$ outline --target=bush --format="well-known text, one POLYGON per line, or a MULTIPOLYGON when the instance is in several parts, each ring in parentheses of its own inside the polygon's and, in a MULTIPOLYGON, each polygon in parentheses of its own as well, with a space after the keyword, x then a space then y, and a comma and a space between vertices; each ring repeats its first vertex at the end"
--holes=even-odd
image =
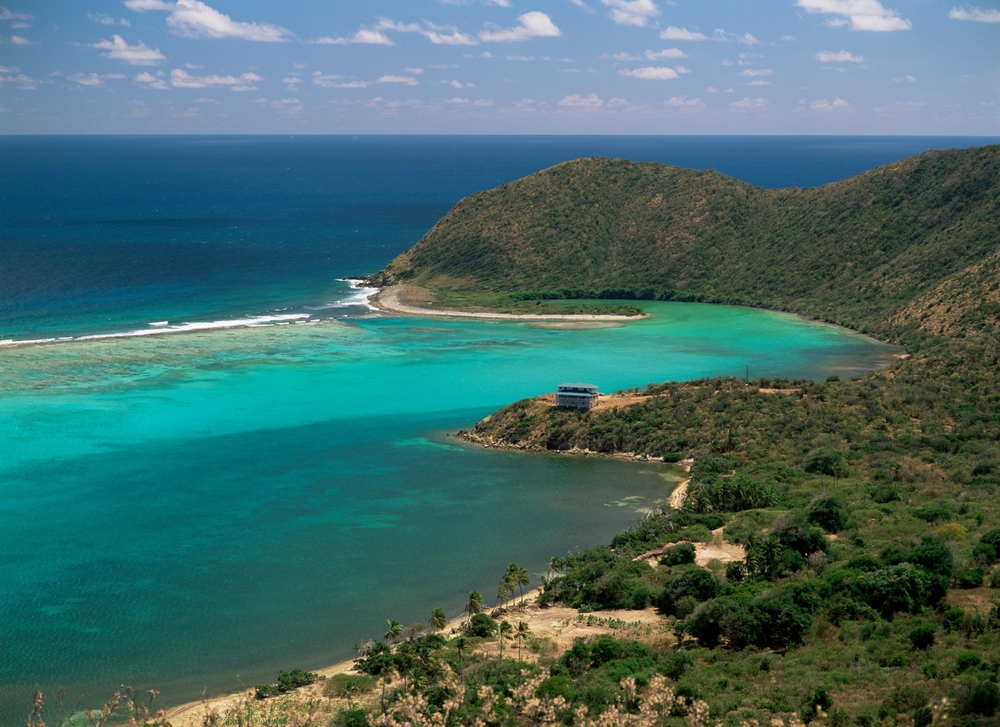
POLYGON ((809 722, 816 718, 819 710, 828 711, 833 705, 833 700, 825 689, 817 688, 805 701, 804 706, 801 712, 802 721, 809 722))
POLYGON ((315 683, 319 679, 317 674, 299 669, 294 669, 288 672, 278 671, 278 679, 276 684, 258 685, 255 689, 257 699, 264 699, 286 693, 295 689, 315 683))
POLYGON ((467 629, 470 636, 488 638, 492 637, 496 634, 498 627, 497 622, 486 613, 475 614, 470 620, 467 629))
POLYGON ((821 448, 812 451, 806 457, 803 468, 808 473, 840 477, 848 474, 843 454, 838 451, 825 448, 821 448))
POLYGON ((986 532, 980 538, 980 543, 985 543, 993 546, 996 553, 1000 554, 1000 527, 986 532))
POLYGON ((917 626, 910 631, 908 636, 914 650, 926 650, 935 644, 935 634, 936 630, 933 626, 917 626))
POLYGON ((911 687, 904 687, 893 692, 882 704, 888 708, 900 713, 909 713, 919 709, 927 705, 928 699, 925 693, 911 687))
POLYGON ((820 494, 813 498, 807 508, 807 522, 821 526, 826 531, 832 533, 840 532, 846 526, 848 519, 847 507, 841 497, 829 494, 820 494))
POLYGON ((983 585, 984 573, 983 568, 970 568, 961 572, 956 579, 959 586, 964 589, 968 589, 977 588, 983 585))
POLYGON ((996 683, 991 681, 984 681, 976 683, 965 685, 964 693, 960 697, 959 702, 961 710, 964 714, 977 714, 988 717, 992 717, 1000 707, 1000 692, 996 683))
POLYGON ((942 539, 932 536, 925 536, 920 544, 913 550, 908 559, 909 562, 920 566, 929 572, 938 574, 947 577, 951 577, 953 566, 953 557, 951 551, 942 539))
POLYGON ((568 702, 571 702, 573 698, 573 686, 569 677, 564 675, 552 676, 542 681, 535 694, 540 698, 553 698, 561 696, 568 702))
POLYGON ((997 558, 997 553, 996 549, 992 544, 984 542, 980 542, 973 548, 972 555, 973 561, 979 566, 989 566, 996 562, 997 558))
POLYGON ((981 657, 976 652, 965 652, 956 659, 956 671, 963 672, 976 669, 983 663, 981 657))
POLYGON ((913 722, 913 727, 927 727, 933 722, 933 713, 929 707, 922 707, 922 708, 915 710, 912 716, 913 722))
POLYGON ((898 488, 890 484, 883 484, 873 489, 871 495, 873 500, 879 504, 886 504, 900 499, 898 488))
POLYGON ((685 597, 690 597, 702 602, 714 598, 718 592, 718 583, 710 573, 701 569, 696 569, 685 572, 678 577, 668 582, 657 600, 657 606, 665 615, 675 615, 678 602, 685 597))
POLYGON ((910 556, 910 551, 900 546, 889 546, 883 550, 880 556, 883 563, 888 566, 896 565, 902 563, 907 562, 910 556))
POLYGON ((689 543, 681 543, 679 545, 665 549, 659 562, 661 565, 670 566, 689 564, 695 562, 696 550, 693 544, 689 543))
POLYGON ((903 563, 859 576, 853 585, 857 599, 877 610, 886 618, 891 618, 895 612, 919 613, 921 606, 928 602, 932 583, 931 577, 922 569, 907 563, 903 563))
POLYGON ((340 711, 335 720, 336 727, 370 727, 365 710, 358 708, 346 710, 340 711))
POLYGON ((679 680, 686 670, 694 666, 694 662, 691 656, 686 652, 680 651, 672 654, 667 660, 663 668, 663 674, 664 674, 675 681, 679 680))

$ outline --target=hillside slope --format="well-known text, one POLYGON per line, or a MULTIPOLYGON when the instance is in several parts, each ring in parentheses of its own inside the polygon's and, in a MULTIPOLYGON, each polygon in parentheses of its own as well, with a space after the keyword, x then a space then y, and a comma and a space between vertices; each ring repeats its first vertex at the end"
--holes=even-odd
POLYGON ((381 284, 406 281, 431 289, 508 293, 523 297, 611 297, 740 303, 801 312, 888 338, 905 339, 917 328, 936 335, 960 327, 980 328, 997 324, 998 307, 980 293, 998 291, 994 264, 976 268, 1000 250, 1000 145, 960 150, 932 151, 818 188, 767 190, 712 172, 602 158, 574 160, 462 200, 413 247, 394 259, 377 279, 381 284), (951 311, 923 319, 924 306, 913 303, 923 296, 952 299, 951 311))

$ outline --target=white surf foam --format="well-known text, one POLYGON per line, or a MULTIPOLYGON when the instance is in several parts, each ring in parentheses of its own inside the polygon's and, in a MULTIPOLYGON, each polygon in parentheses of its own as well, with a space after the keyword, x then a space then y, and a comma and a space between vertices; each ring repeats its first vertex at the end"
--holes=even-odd
POLYGON ((370 303, 370 298, 374 295, 379 292, 379 288, 363 287, 363 281, 358 279, 338 279, 339 281, 348 283, 352 291, 344 298, 319 306, 311 307, 310 310, 325 310, 350 307, 364 306, 371 310, 377 310, 379 309, 370 303))
POLYGON ((58 342, 81 341, 139 337, 190 332, 217 330, 245 327, 258 327, 285 324, 310 318, 311 314, 301 313, 251 317, 238 319, 198 322, 187 322, 176 325, 159 325, 155 328, 122 332, 71 337, 23 340, 6 339, 0 341, 0 346, 17 346, 58 342))

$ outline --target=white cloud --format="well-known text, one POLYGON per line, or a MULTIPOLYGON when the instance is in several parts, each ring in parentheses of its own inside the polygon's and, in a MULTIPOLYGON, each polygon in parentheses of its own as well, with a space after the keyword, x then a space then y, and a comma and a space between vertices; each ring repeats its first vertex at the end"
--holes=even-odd
POLYGON ((425 69, 421 68, 405 67, 405 71, 410 74, 415 75, 423 74, 425 69))
POLYGON ((419 82, 414 78, 409 76, 389 75, 384 75, 376 80, 376 83, 389 83, 413 86, 419 85, 419 82))
POLYGON ((745 77, 763 77, 768 76, 773 74, 773 69, 748 69, 743 71, 738 75, 745 77))
POLYGON ((671 48, 658 51, 646 50, 645 55, 648 60, 655 60, 669 58, 686 58, 687 56, 684 52, 677 48, 671 48))
POLYGON ((611 8, 610 16, 616 24, 637 26, 642 27, 646 26, 651 18, 659 15, 659 11, 652 0, 601 0, 602 4, 611 8))
POLYGON ((912 26, 909 20, 900 17, 898 11, 886 9, 878 0, 797 0, 796 4, 810 12, 842 16, 831 20, 827 24, 836 27, 844 25, 849 21, 853 30, 879 32, 909 30, 912 26))
POLYGON ((377 30, 365 29, 360 29, 348 42, 359 44, 367 44, 392 46, 396 44, 383 32, 377 30))
POLYGON ((781 40, 787 42, 797 42, 797 40, 794 36, 790 35, 786 35, 781 37, 781 40))
POLYGON ((15 83, 20 90, 36 90, 39 83, 48 83, 49 81, 34 79, 20 72, 17 67, 8 67, 0 66, 0 74, 17 74, 15 75, 0 75, 0 87, 9 83, 15 83))
POLYGON ((512 61, 517 61, 530 62, 536 60, 534 56, 518 55, 508 55, 505 59, 512 61))
POLYGON ((611 55, 611 58, 617 61, 637 61, 642 59, 642 57, 638 55, 634 55, 623 52, 611 55))
POLYGON ((856 56, 849 52, 843 50, 838 52, 826 51, 821 51, 815 54, 815 59, 821 62, 830 63, 848 62, 855 63, 863 63, 865 59, 861 56, 856 56))
POLYGON ((343 38, 335 38, 327 36, 304 41, 309 44, 332 45, 346 45, 348 41, 343 38))
POLYGON ((645 67, 634 69, 621 69, 619 72, 620 75, 646 80, 670 80, 679 78, 679 73, 672 68, 666 67, 645 67))
POLYGON ((193 76, 180 69, 172 69, 171 74, 171 85, 176 88, 202 88, 214 86, 228 86, 234 91, 243 91, 256 90, 252 83, 263 79, 254 73, 246 73, 236 77, 231 75, 225 76, 216 75, 202 76, 193 76))
POLYGON ((132 65, 155 65, 166 59, 159 49, 151 49, 140 40, 137 45, 131 46, 119 35, 114 35, 112 41, 102 40, 92 46, 98 49, 108 50, 103 55, 111 59, 125 61, 132 65))
POLYGON ((574 95, 567 96, 557 103, 557 105, 566 107, 597 108, 603 106, 603 101, 598 97, 596 93, 593 93, 588 96, 574 95))
POLYGON ((146 117, 150 116, 151 112, 149 108, 141 101, 137 100, 133 100, 133 110, 131 116, 138 118, 146 117))
POLYGON ((519 25, 514 28, 503 29, 496 26, 489 30, 482 31, 479 35, 480 40, 487 42, 512 42, 523 41, 537 37, 556 37, 561 36, 561 32, 548 15, 539 11, 532 11, 518 16, 519 25))
POLYGON ((891 82, 896 83, 912 83, 916 82, 916 78, 912 75, 908 75, 902 78, 893 78, 891 82))
POLYGON ((134 78, 135 82, 142 85, 147 88, 159 90, 168 90, 168 86, 164 78, 152 74, 147 72, 137 74, 134 78))
POLYGON ((347 82, 336 84, 332 87, 346 89, 360 89, 367 88, 370 84, 366 81, 355 80, 347 82))
POLYGON ((472 106, 482 107, 486 107, 493 106, 494 102, 492 100, 484 99, 480 99, 473 102, 472 106))
POLYGON ((670 26, 660 33, 660 38, 665 40, 684 41, 703 41, 709 39, 704 34, 675 26, 670 26))
POLYGON ((973 6, 967 6, 964 8, 952 8, 948 17, 955 20, 980 22, 989 23, 995 23, 1000 22, 1000 10, 992 9, 984 9, 973 6))
POLYGON ((121 79, 127 77, 123 74, 103 74, 91 73, 87 74, 81 73, 77 73, 67 78, 82 86, 101 88, 106 87, 104 81, 111 79, 121 79))
POLYGON ((690 99, 685 96, 674 96, 663 103, 668 107, 688 112, 696 112, 701 111, 708 106, 698 98, 690 99))
POLYGON ((772 81, 760 80, 756 80, 746 85, 753 86, 767 86, 772 85, 772 81))
POLYGON ((718 28, 713 31, 712 39, 717 41, 728 42, 734 42, 750 46, 762 44, 753 34, 747 33, 740 35, 728 32, 721 28, 718 28))
POLYGON ((117 21, 112 17, 104 14, 94 15, 88 13, 88 18, 93 22, 103 25, 109 26, 120 25, 126 27, 130 27, 130 22, 123 18, 117 21))
POLYGON ((434 44, 449 45, 478 45, 478 41, 473 37, 461 32, 456 29, 449 32, 442 32, 439 30, 429 30, 422 33, 434 44))
POLYGON ((5 7, 0 7, 0 21, 8 21, 13 20, 28 21, 34 18, 29 13, 11 11, 5 7))
POLYGON ((470 103, 470 99, 466 98, 455 97, 455 98, 445 100, 445 103, 450 104, 466 104, 470 103))
POLYGON ((137 12, 156 11, 165 11, 169 13, 167 23, 174 32, 182 36, 220 38, 232 37, 264 42, 279 42, 288 40, 292 32, 276 25, 234 21, 228 16, 210 7, 199 0, 178 0, 172 3, 161 0, 125 0, 125 6, 137 12))
POLYGON ((853 105, 843 99, 837 97, 832 103, 824 99, 811 102, 809 107, 811 111, 826 112, 853 112, 855 109, 853 105))
POLYGON ((730 103, 729 106, 730 110, 739 113, 745 113, 763 110, 768 107, 768 103, 763 97, 759 97, 752 99, 747 97, 742 100, 730 103))
POLYGON ((475 84, 471 83, 463 83, 457 80, 453 80, 448 83, 451 87, 458 89, 469 88, 475 88, 475 84))
POLYGON ((31 45, 31 41, 21 36, 13 35, 11 37, 11 43, 15 45, 19 45, 23 46, 27 45, 31 45))

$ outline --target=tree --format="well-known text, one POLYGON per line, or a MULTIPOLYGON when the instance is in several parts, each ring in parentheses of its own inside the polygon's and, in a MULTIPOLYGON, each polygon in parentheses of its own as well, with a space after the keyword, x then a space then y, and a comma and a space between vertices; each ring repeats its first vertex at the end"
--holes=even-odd
POLYGON ((483 598, 482 594, 474 590, 469 592, 468 602, 465 608, 465 612, 470 618, 483 611, 483 598))
POLYGON ((435 608, 433 611, 428 623, 434 627, 438 631, 443 630, 447 624, 447 618, 445 612, 440 608, 435 608))
POLYGON ((513 563, 509 563, 506 577, 512 585, 511 591, 515 586, 520 590, 521 600, 523 605, 523 587, 529 585, 530 581, 528 570, 513 563))
POLYGON ((504 621, 499 624, 498 634, 499 652, 499 658, 498 665, 501 660, 502 662, 504 642, 510 640, 514 637, 514 632, 513 628, 509 622, 504 621))
POLYGON ((514 634, 514 638, 516 639, 518 646, 518 661, 521 662, 521 648, 523 644, 531 634, 529 625, 525 621, 520 621, 517 625, 514 634))
POLYGON ((498 585, 496 606, 502 602, 506 607, 506 602, 513 589, 513 585, 509 571, 501 580, 498 585))
POLYGON ((383 637, 386 642, 391 644, 401 636, 402 632, 402 627, 401 623, 395 620, 387 620, 387 630, 383 637))
POLYGON ((468 642, 464 636, 459 636, 454 642, 458 658, 458 670, 459 678, 462 678, 462 661, 463 651, 467 648, 468 642))

